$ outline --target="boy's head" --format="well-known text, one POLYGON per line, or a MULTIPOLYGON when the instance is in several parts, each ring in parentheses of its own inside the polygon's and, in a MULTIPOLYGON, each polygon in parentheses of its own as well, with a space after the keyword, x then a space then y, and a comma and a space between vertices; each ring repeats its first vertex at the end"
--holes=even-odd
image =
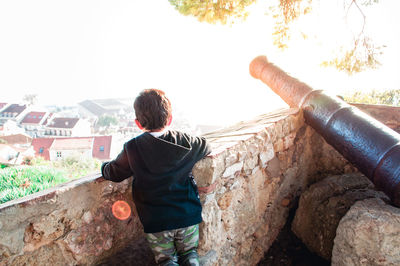
POLYGON ((134 102, 134 106, 136 117, 136 124, 142 129, 150 131, 155 131, 163 129, 171 123, 172 115, 171 103, 163 91, 156 89, 146 89, 141 92, 137 97, 134 102))

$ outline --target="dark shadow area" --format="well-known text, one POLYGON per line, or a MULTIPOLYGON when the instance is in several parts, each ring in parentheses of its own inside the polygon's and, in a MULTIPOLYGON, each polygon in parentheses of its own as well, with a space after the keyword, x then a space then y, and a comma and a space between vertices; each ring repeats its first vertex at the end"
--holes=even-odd
POLYGON ((97 265, 99 266, 139 266, 137 265, 144 266, 155 266, 156 264, 152 253, 148 245, 147 241, 143 238, 140 243, 136 242, 129 245, 124 249, 113 256, 106 259, 97 265))
MULTIPOLYGON (((309 251, 305 245, 295 235, 291 230, 291 224, 294 218, 294 217, 297 206, 290 211, 288 219, 277 238, 263 258, 257 265, 260 266, 274 266, 278 265, 287 266, 329 266, 330 262, 309 251)), ((144 266, 152 266, 156 265, 151 251, 145 239, 144 239, 139 243, 135 242, 128 246, 123 250, 111 257, 110 257, 98 264, 98 266, 135 266, 139 265, 144 266)))
POLYGON ((288 220, 276 239, 268 251, 264 254, 264 258, 256 265, 261 266, 274 266, 278 265, 291 266, 329 266, 330 262, 309 251, 305 245, 301 241, 291 230, 291 224, 294 218, 297 205, 296 208, 292 208, 289 214, 288 220))

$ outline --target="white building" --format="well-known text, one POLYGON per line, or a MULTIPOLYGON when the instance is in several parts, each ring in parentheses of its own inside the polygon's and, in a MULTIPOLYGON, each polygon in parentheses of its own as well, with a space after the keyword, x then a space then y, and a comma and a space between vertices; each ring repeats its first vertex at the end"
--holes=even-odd
POLYGON ((70 118, 58 117, 53 119, 45 126, 45 136, 68 136, 72 137, 77 136, 89 136, 91 133, 91 129, 90 124, 88 121, 78 118, 70 118))
POLYGON ((52 161, 72 156, 77 155, 84 157, 92 157, 93 141, 93 137, 89 137, 87 138, 76 138, 68 139, 70 138, 55 139, 49 149, 49 154, 51 162, 52 161))

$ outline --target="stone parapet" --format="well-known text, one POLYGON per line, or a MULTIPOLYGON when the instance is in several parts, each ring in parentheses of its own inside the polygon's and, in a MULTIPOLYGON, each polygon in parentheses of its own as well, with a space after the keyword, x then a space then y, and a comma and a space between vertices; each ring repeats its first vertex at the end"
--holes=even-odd
MULTIPOLYGON (((219 265, 255 265, 261 258, 276 237, 286 220, 291 201, 296 198, 302 189, 302 185, 306 183, 307 171, 299 171, 300 154, 296 154, 297 150, 295 143, 297 133, 304 125, 302 114, 298 109, 289 109, 257 117, 252 121, 242 122, 225 129, 205 135, 213 148, 213 153, 207 158, 195 166, 193 173, 197 180, 201 191, 206 192, 201 195, 204 222, 201 226, 200 235, 200 255, 206 254, 212 250, 216 251, 219 265)), ((298 143, 303 142, 299 138, 298 143)))
MULTIPOLYGON (((338 174, 357 171, 339 153, 334 150, 311 128, 304 123, 303 114, 297 109, 285 109, 257 117, 250 121, 242 122, 227 128, 204 135, 212 146, 213 152, 194 166, 193 173, 197 181, 203 205, 203 222, 200 228, 200 243, 199 252, 205 265, 254 265, 259 261, 275 239, 286 221, 289 209, 294 206, 300 194, 311 184, 329 174, 338 174)), ((143 230, 135 211, 131 197, 129 180, 119 183, 110 183, 97 175, 73 181, 45 191, 0 205, 0 265, 95 265, 129 245, 136 253, 130 255, 140 265, 150 265, 148 253, 150 252, 144 241, 143 230), (112 216, 111 207, 114 202, 123 199, 133 207, 132 217, 121 222, 112 216)))
POLYGON ((328 162, 332 163, 326 170, 331 173, 356 170, 350 166, 345 167, 349 163, 336 152, 313 130, 304 123, 302 112, 294 108, 279 111, 260 116, 251 121, 242 122, 228 128, 205 135, 213 147, 213 153, 194 167, 193 173, 198 183, 203 205, 203 214, 204 222, 201 226, 200 235, 200 255, 207 254, 211 251, 215 251, 218 258, 218 265, 255 265, 263 256, 277 236, 286 221, 289 209, 294 206, 297 198, 308 185, 321 177, 320 173, 328 162))
POLYGON ((131 241, 137 240, 143 237, 141 226, 137 216, 133 215, 129 220, 121 221, 114 218, 111 212, 112 203, 119 199, 124 199, 132 205, 129 180, 112 184, 106 181, 99 175, 95 175, 77 180, 16 200, 0 205, 0 265, 73 265, 84 264, 88 265, 95 264, 101 259, 112 254, 126 245, 131 241))

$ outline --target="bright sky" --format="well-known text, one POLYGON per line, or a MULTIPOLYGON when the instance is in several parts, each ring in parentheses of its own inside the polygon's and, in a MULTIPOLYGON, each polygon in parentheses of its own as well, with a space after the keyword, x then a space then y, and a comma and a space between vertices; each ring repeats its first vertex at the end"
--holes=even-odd
MULTIPOLYGON (((367 17, 370 29, 386 47, 382 67, 376 71, 372 71, 350 78, 334 70, 317 67, 321 60, 322 51, 306 44, 296 44, 294 48, 282 53, 272 46, 271 18, 265 15, 265 9, 262 1, 252 8, 250 15, 244 23, 236 24, 231 27, 201 23, 193 18, 180 15, 167 1, 151 0, 115 0, 111 1, 95 0, 86 1, 34 0, 0 1, 0 89, 2 93, 0 102, 19 101, 25 94, 38 94, 42 104, 68 105, 87 99, 135 97, 140 90, 153 87, 162 89, 169 95, 175 108, 183 111, 193 122, 201 124, 216 123, 226 124, 253 117, 284 105, 278 96, 274 95, 267 86, 252 78, 248 72, 249 64, 254 57, 263 55, 286 71, 317 89, 370 88, 399 89, 400 77, 396 72, 400 67, 400 37, 398 9, 400 1, 386 0, 374 7, 367 17)), ((323 28, 316 28, 314 34, 330 36, 333 44, 341 36, 336 24, 322 24, 323 28)), ((330 45, 321 43, 321 47, 325 49, 330 45)))

